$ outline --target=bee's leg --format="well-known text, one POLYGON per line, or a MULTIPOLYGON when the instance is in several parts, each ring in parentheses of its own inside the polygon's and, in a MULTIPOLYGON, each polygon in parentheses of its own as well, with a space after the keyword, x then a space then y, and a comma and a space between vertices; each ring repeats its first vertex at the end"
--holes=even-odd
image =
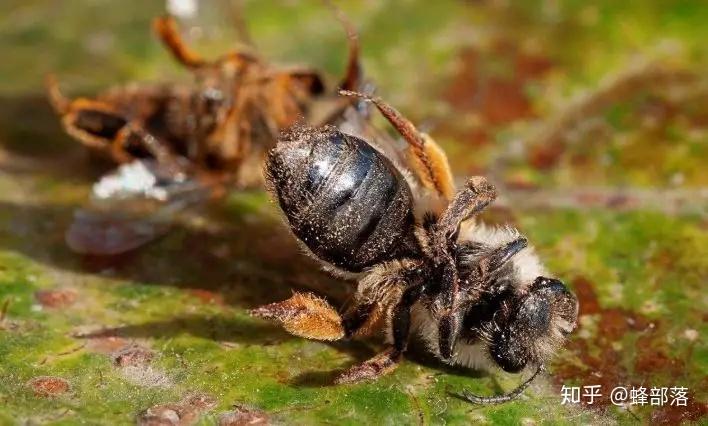
POLYGON ((289 332, 297 336, 315 340, 331 341, 368 335, 381 315, 377 305, 373 303, 362 303, 340 316, 334 308, 324 300, 310 293, 295 293, 291 298, 284 301, 265 305, 250 311, 253 316, 278 322, 289 332))
POLYGON ((118 133, 111 144, 111 150, 112 154, 117 161, 122 162, 131 161, 135 156, 128 151, 129 146, 135 144, 139 144, 146 152, 161 164, 166 166, 173 167, 176 172, 182 168, 179 164, 175 155, 166 143, 146 130, 139 122, 133 121, 128 121, 118 133))
POLYGON ((416 285, 405 290, 402 295, 401 299, 394 309, 393 314, 392 329, 393 345, 381 353, 359 365, 353 367, 346 371, 336 378, 335 382, 338 384, 348 384, 355 383, 367 380, 372 380, 392 372, 396 367, 407 347, 410 329, 411 308, 421 296, 423 289, 423 285, 416 285))
POLYGON ((446 314, 441 315, 438 325, 438 352, 441 359, 446 361, 452 358, 454 353, 454 347, 459 335, 462 324, 462 312, 453 308, 448 310, 446 314))
POLYGON ((48 98, 51 105, 57 114, 63 115, 70 111, 72 100, 66 97, 61 91, 56 77, 52 74, 48 74, 45 78, 45 86, 48 98))
POLYGON ((128 120, 109 103, 86 98, 70 99, 62 94, 54 77, 50 75, 46 79, 47 92, 51 105, 60 116, 62 125, 66 132, 86 146, 90 148, 102 151, 110 151, 111 147, 124 131, 128 120))
MULTIPOLYGON (((464 312, 461 307, 478 298, 479 293, 471 292, 465 292, 463 301, 457 296, 460 295, 456 272, 451 271, 456 266, 451 262, 452 267, 446 268, 453 273, 444 273, 441 283, 441 290, 438 297, 438 303, 444 310, 439 318, 438 333, 439 353, 442 360, 448 360, 453 356, 454 346, 457 340, 463 321, 464 312)), ((492 274, 503 266, 517 253, 527 246, 527 239, 520 236, 488 254, 478 261, 478 271, 485 275, 492 274)))
MULTIPOLYGON (((478 297, 478 293, 469 291, 464 294, 466 300, 460 300, 460 287, 454 255, 461 223, 474 215, 478 214, 496 198, 496 189, 483 177, 476 176, 469 179, 465 187, 458 192, 436 224, 436 232, 433 237, 432 246, 435 252, 436 262, 443 267, 442 279, 440 283, 440 290, 436 298, 435 302, 441 309, 438 331, 439 341, 439 351, 441 358, 446 360, 452 357, 455 343, 457 339, 462 322, 462 315, 461 306, 468 303, 478 297)), ((527 241, 523 236, 519 237, 488 253, 478 261, 478 267, 475 273, 485 276, 493 273, 502 267, 516 254, 527 246, 527 241)))
POLYGON ((497 195, 495 187, 485 178, 480 176, 476 176, 469 179, 466 183, 464 188, 457 192, 452 200, 437 223, 437 233, 436 237, 440 239, 437 243, 437 247, 446 249, 456 242, 460 226, 462 222, 479 213, 491 203, 495 200, 497 195))
POLYGON ((359 89, 362 83, 362 68, 360 58, 361 50, 358 33, 353 24, 348 18, 346 14, 331 1, 326 1, 327 4, 333 12, 336 18, 343 27, 347 35, 348 45, 348 59, 344 77, 338 87, 343 90, 351 90, 355 91, 359 89))
POLYGON ((130 138, 132 133, 130 129, 124 126, 118 133, 115 138, 111 141, 110 150, 111 157, 118 163, 126 163, 132 161, 134 158, 132 154, 127 150, 130 143, 130 138))
POLYGON ((322 90, 323 84, 316 73, 305 70, 280 72, 274 74, 266 86, 254 89, 263 92, 258 95, 262 104, 266 104, 268 113, 264 114, 264 118, 270 116, 275 125, 274 129, 276 139, 282 129, 289 127, 302 117, 303 111, 303 101, 322 90))
POLYGON ((448 360, 453 356, 454 346, 457 340, 462 323, 462 312, 459 307, 462 302, 459 298, 460 290, 459 279, 454 255, 461 223, 472 216, 480 212, 496 198, 496 190, 484 177, 474 177, 469 179, 465 187, 457 193, 435 225, 436 231, 431 245, 433 249, 437 264, 441 266, 442 273, 439 292, 435 297, 435 303, 440 310, 440 317, 438 325, 438 340, 440 357, 444 360, 448 360))
POLYGON ((393 347, 390 347, 379 354, 361 364, 353 367, 338 376, 335 380, 335 384, 352 384, 370 380, 374 380, 389 373, 393 372, 398 365, 402 354, 393 347))
POLYGON ((359 337, 367 336, 373 333, 377 328, 382 317, 382 311, 379 305, 375 303, 360 303, 342 315, 342 322, 344 329, 346 338, 359 337))
POLYGON ((310 293, 295 293, 292 297, 284 301, 265 305, 250 311, 251 315, 265 319, 273 320, 281 324, 285 330, 294 335, 310 339, 330 341, 342 339, 346 334, 340 316, 334 308, 324 300, 310 293))
MULTIPOLYGON (((238 86, 239 95, 232 102, 224 118, 210 134, 199 139, 206 142, 203 147, 198 145, 195 157, 203 161, 208 153, 218 153, 218 158, 222 161, 234 165, 239 165, 248 154, 251 146, 251 123, 245 113, 252 101, 252 89, 238 86)), ((232 169, 237 170, 237 166, 232 169)))
POLYGON ((127 119, 109 104, 103 102, 87 99, 80 98, 71 102, 67 111, 61 118, 62 125, 67 133, 78 140, 85 145, 90 148, 101 150, 108 150, 113 142, 126 125, 127 119))
MULTIPOLYGON (((469 179, 463 189, 458 192, 436 224, 437 231, 434 237, 435 241, 432 245, 439 251, 438 255, 443 257, 445 252, 450 253, 456 243, 461 223, 482 211, 495 200, 497 195, 495 187, 485 178, 481 176, 476 176, 469 179)), ((498 269, 515 254, 526 246, 526 238, 520 237, 515 240, 489 254, 481 261, 488 263, 490 268, 498 269)), ((489 272, 488 269, 482 272, 489 272)))
POLYGON ((309 95, 316 96, 324 93, 325 85, 323 80, 320 74, 314 70, 305 68, 300 68, 288 71, 286 74, 289 79, 294 81, 301 85, 309 95))
POLYGON ((401 135, 408 144, 407 155, 408 166, 414 173, 423 186, 446 200, 450 200, 454 193, 454 184, 451 171, 444 151, 427 135, 419 132, 412 123, 394 108, 379 98, 352 91, 343 90, 339 93, 346 96, 355 96, 372 102, 401 135))
POLYGON ((187 46, 179 33, 175 19, 170 16, 161 16, 153 19, 153 29, 162 42, 180 63, 189 68, 198 68, 207 64, 206 60, 187 46))
POLYGON ((131 161, 134 157, 125 149, 133 142, 141 144, 145 151, 164 164, 176 166, 176 161, 169 147, 162 141, 145 130, 141 124, 128 118, 110 104, 105 102, 83 98, 72 100, 62 94, 54 77, 50 75, 46 77, 46 83, 49 100, 53 107, 61 117, 62 124, 66 132, 90 148, 96 149, 110 153, 114 160, 121 163, 131 161))
POLYGON ((175 19, 170 16, 162 16, 154 19, 153 24, 153 29, 162 42, 172 54, 178 62, 191 69, 197 69, 212 66, 219 66, 225 63, 232 63, 239 65, 248 62, 253 62, 257 60, 254 56, 244 52, 232 51, 214 61, 209 61, 205 59, 200 55, 192 50, 183 40, 179 32, 175 19))

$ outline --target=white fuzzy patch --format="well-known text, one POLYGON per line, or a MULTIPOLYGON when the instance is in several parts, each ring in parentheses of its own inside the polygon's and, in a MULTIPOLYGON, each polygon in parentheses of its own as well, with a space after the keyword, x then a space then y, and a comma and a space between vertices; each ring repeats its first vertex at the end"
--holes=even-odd
MULTIPOLYGON (((490 226, 480 223, 467 222, 461 227, 458 242, 469 241, 482 243, 494 248, 499 247, 514 240, 521 235, 515 228, 507 226, 503 227, 490 226)), ((523 289, 531 285, 538 276, 547 276, 547 272, 535 252, 533 246, 529 245, 512 257, 512 262, 517 286, 523 289)))
MULTIPOLYGON (((472 344, 468 344, 463 341, 459 340, 455 346, 452 358, 446 362, 452 365, 457 365, 462 366, 476 370, 491 371, 495 369, 495 365, 488 356, 488 345, 482 341, 472 344)), ((426 345, 427 349, 437 357, 440 358, 438 340, 438 328, 427 309, 418 302, 413 308, 411 314, 412 329, 426 345)))

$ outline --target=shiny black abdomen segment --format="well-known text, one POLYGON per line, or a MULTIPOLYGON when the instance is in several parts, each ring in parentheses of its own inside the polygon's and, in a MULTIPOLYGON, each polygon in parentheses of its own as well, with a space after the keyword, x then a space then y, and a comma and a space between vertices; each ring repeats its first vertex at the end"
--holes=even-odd
POLYGON ((324 130, 306 129, 287 140, 282 140, 270 154, 266 169, 272 187, 295 235, 318 257, 344 270, 357 272, 381 262, 405 256, 417 256, 419 248, 413 235, 412 195, 406 181, 391 162, 362 140, 342 133, 332 127, 324 130))

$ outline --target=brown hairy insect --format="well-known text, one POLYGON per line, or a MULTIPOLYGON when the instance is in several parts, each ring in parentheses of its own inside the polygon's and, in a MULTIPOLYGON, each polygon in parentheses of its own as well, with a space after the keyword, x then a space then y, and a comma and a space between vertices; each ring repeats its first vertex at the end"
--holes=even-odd
POLYGON ((386 351, 338 376, 336 383, 352 383, 379 377, 393 370, 405 352, 411 331, 416 332, 432 352, 444 362, 475 368, 499 367, 510 373, 532 368, 534 374, 508 395, 482 398, 468 393, 459 396, 474 403, 497 403, 511 400, 521 394, 575 327, 578 312, 577 299, 559 280, 550 278, 525 238, 512 228, 492 228, 473 222, 474 217, 496 199, 496 190, 484 177, 473 177, 456 193, 444 151, 428 136, 420 132, 396 110, 379 99, 346 90, 341 94, 370 100, 402 136, 406 144, 402 150, 395 148, 395 141, 382 136, 366 140, 331 126, 318 128, 300 127, 283 136, 269 155, 266 165, 267 187, 277 201, 294 235, 309 254, 338 276, 356 279, 358 286, 350 306, 341 315, 325 301, 309 294, 296 294, 288 300, 254 309, 251 314, 279 322, 292 334, 317 340, 336 340, 383 332, 388 342, 386 351))
MULTIPOLYGON (((47 80, 49 97, 54 108, 61 116, 64 130, 88 147, 106 154, 117 163, 125 163, 138 159, 150 158, 190 173, 205 173, 232 180, 245 187, 259 181, 260 173, 254 173, 253 168, 243 171, 242 167, 249 158, 259 160, 264 152, 273 145, 280 131, 307 117, 309 107, 314 100, 325 95, 324 79, 315 71, 303 68, 280 69, 273 66, 254 53, 234 50, 214 60, 207 60, 189 48, 181 39, 175 20, 167 15, 153 20, 155 33, 178 62, 194 74, 194 82, 190 84, 161 83, 153 84, 134 84, 110 89, 92 99, 84 98, 70 100, 62 95, 54 78, 50 76, 47 80)), ((350 36, 350 56, 345 77, 341 84, 342 88, 356 89, 359 84, 360 72, 357 37, 348 22, 339 14, 350 36)))
MULTIPOLYGON (((112 88, 94 98, 67 99, 61 92, 53 75, 46 78, 50 102, 60 116, 65 131, 93 151, 109 158, 121 166, 95 183, 89 208, 79 211, 67 234, 67 243, 75 252, 92 254, 117 254, 139 247, 165 232, 167 219, 186 207, 224 193, 227 186, 250 187, 262 183, 261 163, 268 149, 273 146, 280 131, 301 120, 317 125, 337 121, 349 105, 334 93, 327 94, 322 77, 314 70, 303 68, 277 68, 253 52, 235 50, 213 60, 207 60, 189 48, 181 38, 175 20, 167 15, 155 19, 153 25, 156 34, 175 59, 193 74, 193 82, 185 84, 170 83, 134 84, 112 88), (315 102, 328 101, 319 119, 313 113, 315 102)), ((361 84, 358 37, 351 24, 339 10, 335 9, 336 15, 347 31, 349 43, 349 55, 345 76, 338 86, 353 89, 361 84)))

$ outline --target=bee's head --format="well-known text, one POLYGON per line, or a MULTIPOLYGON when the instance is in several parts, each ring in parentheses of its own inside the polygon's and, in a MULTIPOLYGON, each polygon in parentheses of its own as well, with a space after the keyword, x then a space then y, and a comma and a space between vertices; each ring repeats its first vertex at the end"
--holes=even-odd
POLYGON ((528 365, 542 365, 563 343, 567 335, 575 328, 578 311, 578 303, 576 297, 558 280, 538 276, 525 294, 503 302, 506 308, 499 317, 494 319, 495 324, 490 334, 489 356, 506 372, 519 372, 528 365))

